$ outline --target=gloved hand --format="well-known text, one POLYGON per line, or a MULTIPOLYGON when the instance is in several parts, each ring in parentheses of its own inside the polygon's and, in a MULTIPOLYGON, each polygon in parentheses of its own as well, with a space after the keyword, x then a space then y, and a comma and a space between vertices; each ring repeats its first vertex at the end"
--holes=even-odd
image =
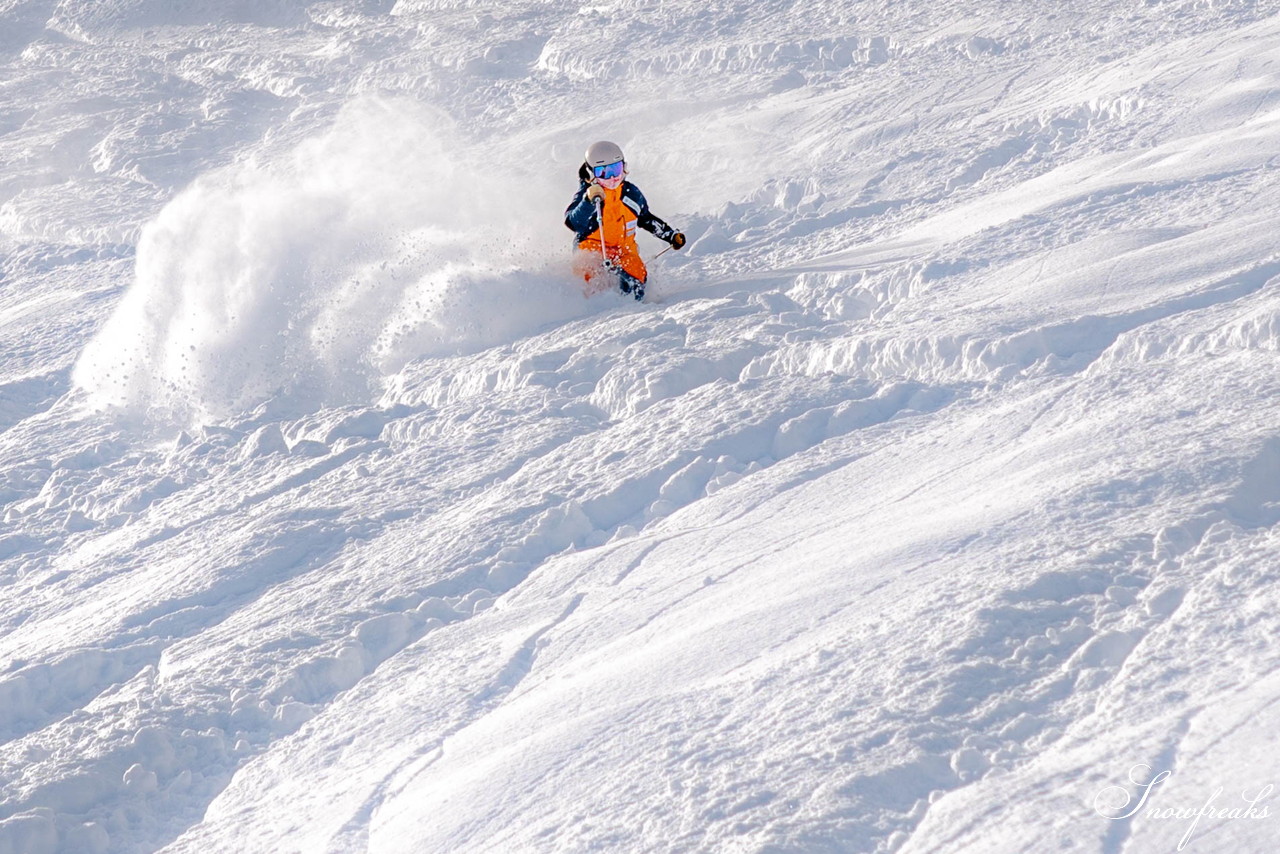
POLYGON ((686 239, 682 232, 675 232, 671 237, 669 241, 673 249, 680 250, 686 243, 686 239))
POLYGON ((604 188, 597 184, 592 184, 588 186, 585 196, 591 203, 595 204, 603 201, 605 194, 604 188))

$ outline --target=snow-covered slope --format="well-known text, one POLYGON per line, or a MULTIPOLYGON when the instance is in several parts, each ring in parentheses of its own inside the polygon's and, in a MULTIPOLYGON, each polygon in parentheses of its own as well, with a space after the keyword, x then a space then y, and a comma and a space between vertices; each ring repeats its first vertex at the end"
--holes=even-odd
POLYGON ((1100 2, 568 2, 0 0, 0 854, 279 852, 782 852, 1271 851, 1280 833, 1272 734, 1280 720, 1280 426, 1280 256, 1273 224, 1280 215, 1280 2, 1100 2), (655 211, 688 233, 691 246, 653 261, 650 304, 580 292, 561 219, 583 146, 599 137, 618 140, 655 211))

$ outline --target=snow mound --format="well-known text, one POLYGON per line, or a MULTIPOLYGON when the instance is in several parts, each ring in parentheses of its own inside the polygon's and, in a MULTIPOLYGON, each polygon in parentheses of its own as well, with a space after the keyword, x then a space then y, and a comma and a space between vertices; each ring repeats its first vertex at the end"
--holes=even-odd
POLYGON ((159 420, 221 420, 269 401, 281 412, 368 400, 385 378, 416 356, 473 352, 586 311, 587 304, 566 275, 564 234, 550 217, 533 226, 526 207, 562 203, 552 188, 540 197, 537 181, 519 176, 520 204, 494 204, 510 194, 510 171, 499 175, 468 165, 454 152, 447 121, 436 112, 407 100, 364 99, 345 107, 329 131, 305 142, 279 163, 244 163, 202 178, 172 201, 143 232, 133 286, 77 363, 74 378, 97 405, 159 420))

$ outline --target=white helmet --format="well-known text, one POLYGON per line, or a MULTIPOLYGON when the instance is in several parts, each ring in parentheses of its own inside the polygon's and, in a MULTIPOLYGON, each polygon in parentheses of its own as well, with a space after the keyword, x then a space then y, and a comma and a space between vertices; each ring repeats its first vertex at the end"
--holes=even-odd
POLYGON ((585 155, 585 162, 589 167, 604 166, 625 160, 621 147, 611 141, 598 141, 589 146, 585 155))

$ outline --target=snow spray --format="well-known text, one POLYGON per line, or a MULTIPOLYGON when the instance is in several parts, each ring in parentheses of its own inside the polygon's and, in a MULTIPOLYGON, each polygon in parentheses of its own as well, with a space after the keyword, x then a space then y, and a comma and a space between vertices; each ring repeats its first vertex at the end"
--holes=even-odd
POLYGON ((508 341, 587 310, 563 273, 565 236, 559 222, 554 170, 523 166, 513 157, 500 171, 467 161, 446 117, 416 102, 369 97, 346 106, 329 129, 275 160, 240 164, 201 178, 171 201, 142 233, 134 282, 108 321, 80 356, 73 378, 95 404, 166 421, 206 422, 227 419, 268 401, 284 412, 369 401, 385 381, 413 358, 471 352, 508 341))

